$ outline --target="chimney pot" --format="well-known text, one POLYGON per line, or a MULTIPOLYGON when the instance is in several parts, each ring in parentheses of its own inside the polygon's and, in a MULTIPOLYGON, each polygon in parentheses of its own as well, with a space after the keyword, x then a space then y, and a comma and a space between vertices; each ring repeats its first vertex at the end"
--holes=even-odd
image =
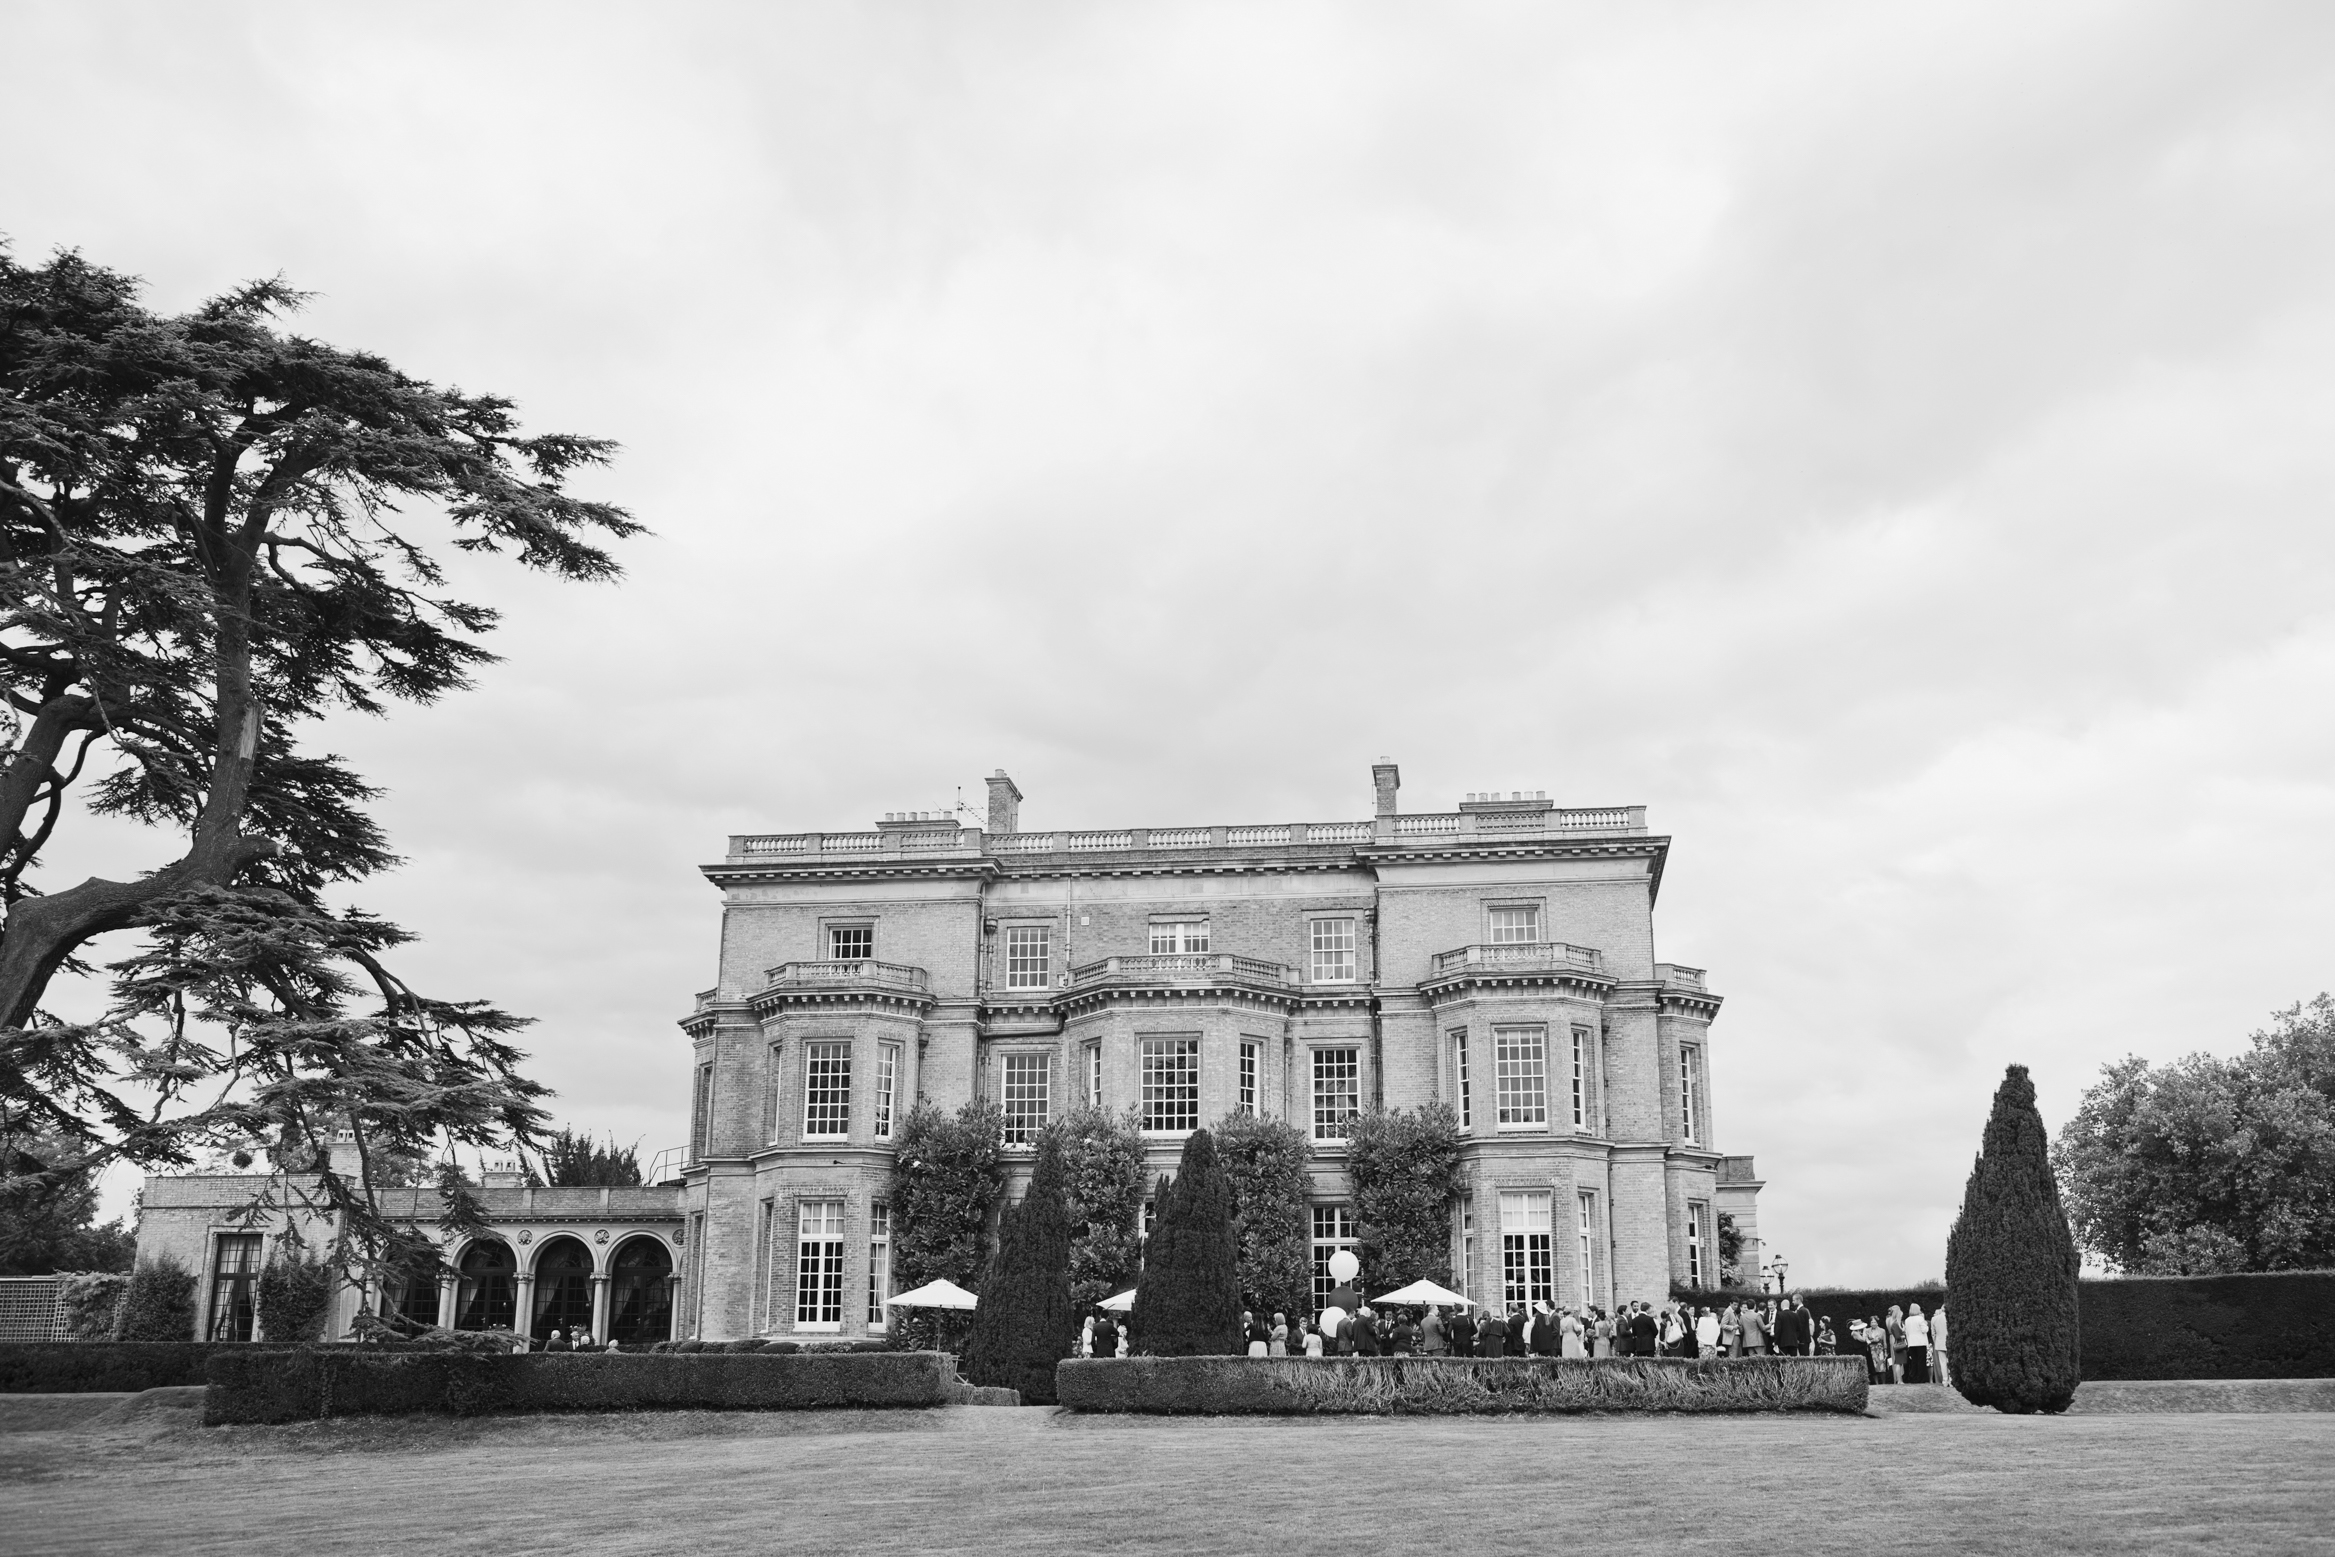
POLYGON ((1018 807, 1023 795, 1001 767, 986 780, 988 794, 987 833, 1012 833, 1018 831, 1018 807))

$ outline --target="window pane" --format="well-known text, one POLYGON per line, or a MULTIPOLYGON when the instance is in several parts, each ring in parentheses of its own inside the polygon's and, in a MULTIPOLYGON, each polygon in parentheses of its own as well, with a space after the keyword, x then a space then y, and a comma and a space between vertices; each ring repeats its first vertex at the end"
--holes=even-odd
POLYGON ((1258 1044, 1243 1041, 1239 1049, 1239 1093, 1237 1107, 1238 1113, 1253 1117, 1257 1113, 1258 1097, 1258 1044))
POLYGON ((873 926, 830 927, 829 934, 829 955, 831 960, 846 961, 864 960, 872 957, 873 926))
POLYGON ((1021 926, 1007 929, 1007 984, 1008 988, 1045 988, 1049 980, 1049 930, 1044 927, 1021 926))
POLYGON ((1187 1132, 1198 1128, 1198 1062, 1199 1042, 1198 1038, 1149 1038, 1142 1040, 1142 1129, 1153 1132, 1187 1132))
POLYGON ((1467 1034, 1464 1029, 1455 1031, 1451 1034, 1454 1056, 1459 1123, 1462 1131, 1472 1129, 1472 1101, 1467 1034))
POLYGON ((817 1043, 806 1047, 806 1099, 804 1133, 806 1138, 839 1138, 848 1135, 850 1075, 850 1046, 844 1043, 817 1043))
POLYGON ((889 1318, 885 1300, 889 1297, 890 1260, 889 1209, 886 1202, 876 1200, 871 1207, 867 1322, 870 1327, 883 1327, 889 1318))
POLYGON ((1317 1205, 1311 1208, 1312 1230, 1313 1304, 1317 1313, 1327 1305, 1328 1299, 1337 1284, 1329 1272, 1329 1258, 1338 1249, 1352 1247, 1357 1239, 1350 1209, 1342 1205, 1317 1205))
POLYGON ((1318 919, 1311 922, 1311 979, 1315 982, 1351 982, 1355 977, 1356 926, 1353 919, 1318 919))
POLYGON ((1317 1048, 1312 1051, 1313 1099, 1313 1134, 1317 1140, 1345 1139, 1349 1121, 1359 1109, 1359 1050, 1355 1048, 1317 1048))
POLYGON ((1209 927, 1206 921, 1151 924, 1149 932, 1149 951, 1155 955, 1200 954, 1209 951, 1209 927))
POLYGON ((1517 943, 1536 942, 1540 939, 1539 926, 1539 911, 1537 907, 1510 907, 1490 909, 1491 936, 1494 943, 1517 943))
POLYGON ((874 1132, 877 1139, 887 1139, 892 1135, 898 1067, 901 1046, 896 1044, 881 1044, 878 1051, 878 1069, 876 1083, 874 1132))
POLYGON ((1501 1127, 1545 1126, 1547 1120, 1545 1086, 1545 1034, 1540 1028, 1499 1028, 1495 1030, 1496 1056, 1497 1121, 1501 1127))
POLYGON ((832 1329, 841 1327, 844 1256, 842 1201, 807 1201, 798 1210, 797 1325, 804 1328, 832 1329))
POLYGON ((1046 1124, 1049 1113, 1049 1056, 1044 1054, 1008 1054, 1003 1057, 1002 1081, 1003 1139, 1010 1144, 1024 1145, 1033 1143, 1046 1124))
POLYGON ((1087 1099, 1089 1107, 1101 1108, 1102 1104, 1102 1049, 1099 1043, 1087 1045, 1085 1052, 1087 1099))

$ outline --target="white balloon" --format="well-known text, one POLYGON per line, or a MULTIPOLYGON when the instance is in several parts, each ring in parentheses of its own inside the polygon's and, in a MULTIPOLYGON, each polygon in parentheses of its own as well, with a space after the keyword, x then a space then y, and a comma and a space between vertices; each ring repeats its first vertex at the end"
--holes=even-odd
POLYGON ((1328 1262, 1328 1270, 1333 1279, 1341 1284, 1351 1282, 1359 1273, 1359 1260, 1350 1250, 1340 1249, 1331 1255, 1328 1262))
POLYGON ((1323 1309, 1319 1318, 1320 1331, 1326 1336, 1334 1336, 1339 1325, 1347 1316, 1342 1309, 1333 1305, 1323 1309))

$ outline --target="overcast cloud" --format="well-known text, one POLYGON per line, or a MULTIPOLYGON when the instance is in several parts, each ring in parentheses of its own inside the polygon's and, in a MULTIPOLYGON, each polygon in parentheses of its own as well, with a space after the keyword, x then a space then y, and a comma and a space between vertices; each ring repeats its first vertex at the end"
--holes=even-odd
MULTIPOLYGON (((626 453, 593 487, 653 525, 620 589, 575 589, 466 564, 464 582, 508 611, 500 665, 460 700, 328 733, 390 790, 385 817, 410 864, 357 896, 426 935, 413 964, 441 993, 486 995, 542 1018, 531 1044, 564 1118, 655 1149, 683 1139, 687 1078, 676 1018, 714 973, 717 896, 694 872, 734 830, 868 826, 883 810, 940 806, 1004 765, 1035 827, 1359 819, 1379 753, 1402 763, 1406 809, 1448 809, 1468 789, 1546 789, 1563 804, 1643 803, 1675 842, 1656 922, 1662 956, 1707 968, 1728 1001, 1712 1042, 1719 1145, 1759 1159, 1765 1234, 1802 1280, 1932 1277, 2001 1066, 2030 1063, 2055 1128, 2107 1059, 2239 1049, 2272 1010, 2335 984, 2335 590, 2335 9, 2307 4, 1816 6, 108 6, 0 6, 13 67, 0 106, 0 225, 28 261, 64 244, 143 276, 166 308, 277 271, 319 294, 301 327, 436 380, 515 396, 533 425, 616 437, 626 453)), ((54 854, 57 876, 158 863, 156 842, 104 832, 54 854)))

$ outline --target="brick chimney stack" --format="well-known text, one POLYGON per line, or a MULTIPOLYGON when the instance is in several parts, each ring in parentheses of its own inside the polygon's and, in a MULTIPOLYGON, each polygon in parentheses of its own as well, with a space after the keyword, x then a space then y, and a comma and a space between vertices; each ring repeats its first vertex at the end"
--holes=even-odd
POLYGON ((1390 760, 1383 759, 1372 767, 1375 801, 1375 818, 1390 818, 1396 814, 1399 785, 1399 767, 1390 760))
POLYGON ((1018 807, 1023 795, 1001 767, 987 778, 988 806, 986 832, 990 834, 1018 832, 1018 807))

